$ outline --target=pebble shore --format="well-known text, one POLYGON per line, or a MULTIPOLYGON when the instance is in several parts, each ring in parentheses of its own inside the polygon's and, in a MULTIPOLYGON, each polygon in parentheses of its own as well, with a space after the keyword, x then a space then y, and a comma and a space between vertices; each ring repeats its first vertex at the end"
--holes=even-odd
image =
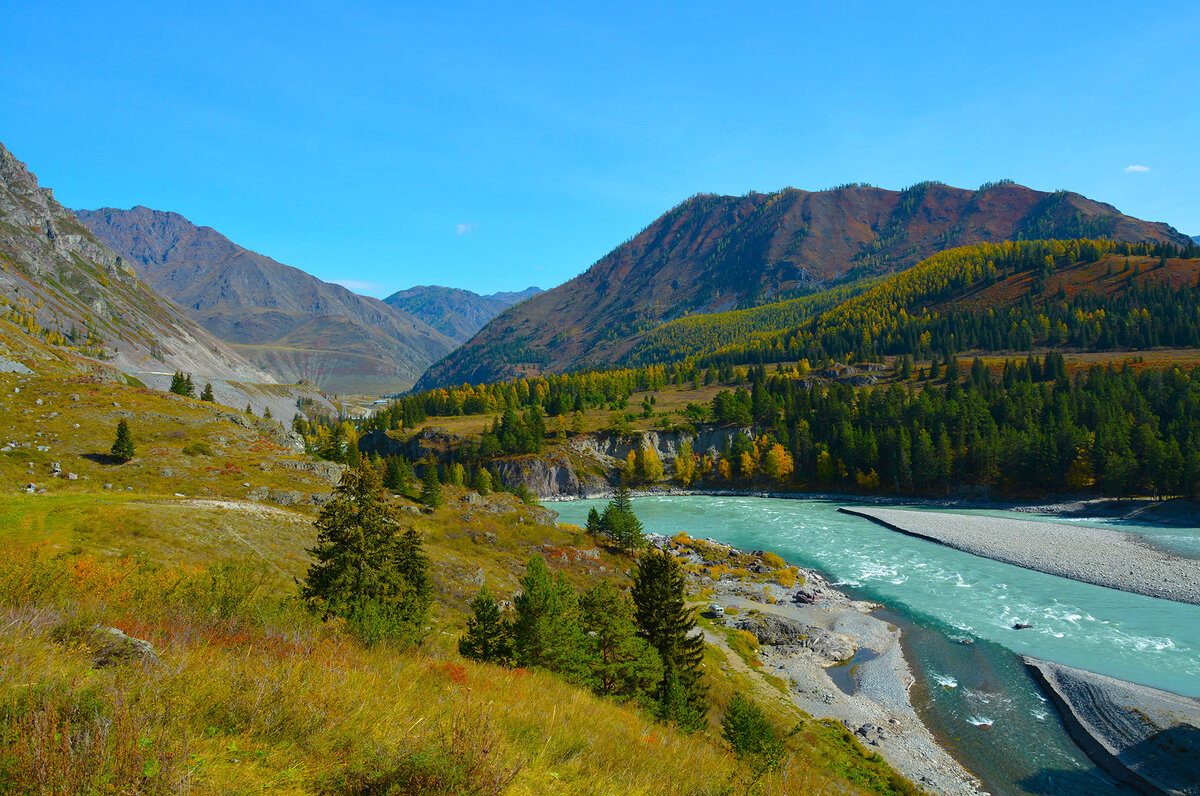
POLYGON ((901 533, 939 543, 965 552, 1041 572, 1132 593, 1200 605, 1200 560, 1183 557, 1150 545, 1135 534, 1101 528, 984 516, 866 507, 842 507, 838 511, 868 519, 901 533))
MULTIPOLYGON (((900 629, 872 615, 878 604, 854 599, 832 586, 820 573, 802 568, 802 584, 791 588, 747 582, 735 579, 691 575, 690 587, 710 590, 710 598, 737 612, 717 621, 730 627, 746 627, 745 618, 755 616, 775 630, 767 635, 783 635, 763 642, 758 651, 764 670, 787 682, 787 699, 815 718, 840 722, 867 748, 878 752, 896 769, 926 792, 943 796, 976 796, 986 793, 979 780, 938 743, 912 706, 909 690, 916 680, 900 646, 900 629), (830 676, 831 667, 842 665, 856 686, 850 694, 830 676), (871 651, 868 659, 856 664, 847 660, 860 650, 871 651), (804 638, 788 634, 802 630, 804 638)), ((736 655, 730 654, 728 665, 750 671, 736 655)), ((667 538, 649 534, 652 545, 667 547, 667 538)), ((720 636, 706 632, 709 643, 726 648, 720 636)), ((689 558, 687 551, 675 550, 676 554, 689 558)), ((706 539, 717 548, 727 546, 706 539)), ((703 562, 691 555, 692 563, 703 562)))
POLYGON ((1174 796, 1200 796, 1200 700, 1126 682, 1109 677, 1024 656, 1024 662, 1059 711, 1070 734, 1095 762, 1119 780, 1141 792, 1174 796))

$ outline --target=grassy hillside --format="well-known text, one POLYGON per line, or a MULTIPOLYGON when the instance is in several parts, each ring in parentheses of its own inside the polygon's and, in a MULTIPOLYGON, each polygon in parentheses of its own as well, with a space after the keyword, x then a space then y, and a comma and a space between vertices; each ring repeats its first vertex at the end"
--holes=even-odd
MULTIPOLYGON (((8 427, 0 435, 0 590, 0 791, 94 793, 458 793, 716 794, 745 792, 748 774, 725 749, 714 728, 689 736, 653 721, 634 706, 598 698, 540 671, 508 670, 461 660, 454 650, 468 600, 484 582, 500 595, 512 596, 529 555, 539 552, 580 587, 605 577, 625 582, 631 559, 601 550, 578 528, 556 526, 550 513, 505 494, 480 497, 448 486, 445 506, 428 514, 404 497, 394 498, 404 518, 420 531, 431 559, 437 598, 428 641, 421 649, 363 648, 336 624, 317 621, 297 600, 295 580, 307 571, 317 505, 337 478, 338 466, 312 461, 283 447, 278 424, 225 408, 129 385, 0 321, 0 340, 7 360, 33 372, 0 373, 0 409, 8 427), (118 418, 130 423, 138 453, 130 463, 116 464, 106 456, 118 418), (156 659, 114 656, 112 633, 111 627, 154 645, 156 659)), ((775 703, 768 710, 779 726, 804 725, 790 743, 789 766, 759 783, 766 793, 903 794, 915 791, 843 730, 775 703)), ((756 675, 729 665, 721 648, 705 653, 716 720, 735 690, 756 690, 756 675)))

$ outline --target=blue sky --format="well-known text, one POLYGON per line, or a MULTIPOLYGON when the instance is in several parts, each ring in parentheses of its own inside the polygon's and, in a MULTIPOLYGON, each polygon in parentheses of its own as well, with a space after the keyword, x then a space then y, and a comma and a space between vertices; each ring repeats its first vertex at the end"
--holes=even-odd
POLYGON ((0 139, 71 207, 146 206, 175 211, 281 261, 380 296, 414 284, 446 284, 484 292, 561 284, 693 192, 771 191, 786 186, 817 190, 856 180, 896 189, 927 178, 969 188, 1004 176, 1039 189, 1067 188, 1115 205, 1125 212, 1200 235, 1200 3, 673 3, 519 4, 285 3, 73 3, 0 0, 0 139))

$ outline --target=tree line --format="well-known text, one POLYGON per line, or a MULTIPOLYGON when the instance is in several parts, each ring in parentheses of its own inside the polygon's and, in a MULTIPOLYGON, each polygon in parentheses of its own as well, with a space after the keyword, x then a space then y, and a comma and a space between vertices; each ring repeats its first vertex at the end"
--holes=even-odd
POLYGON ((628 594, 606 579, 581 594, 560 573, 553 578, 542 556, 531 557, 509 619, 502 613, 494 596, 485 586, 472 602, 466 632, 459 638, 458 649, 465 657, 511 667, 541 667, 602 695, 635 700, 659 718, 692 732, 703 727, 707 711, 707 692, 700 675, 705 641, 697 631, 693 612, 685 606, 684 574, 677 560, 667 551, 652 549, 638 557, 628 594))
POLYGON ((1171 259, 1200 257, 1200 248, 1083 239, 1066 241, 1026 241, 966 246, 941 252, 845 301, 830 310, 794 328, 755 334, 725 348, 694 357, 699 366, 757 364, 807 359, 813 363, 830 359, 873 361, 885 355, 908 355, 921 360, 942 350, 1029 350, 1036 346, 1071 346, 1093 350, 1129 347, 1200 345, 1200 299, 1195 283, 1176 287, 1150 277, 1171 259), (1120 288, 1105 291, 1082 290, 1069 298, 1063 289, 1049 299, 1042 294, 1049 277, 1074 265, 1100 262, 1104 258, 1110 259, 1107 276, 1122 275, 1120 288), (1020 275, 1028 277, 1029 287, 1010 308, 958 309, 953 303, 939 311, 940 304, 962 296, 968 290, 1020 275), (1133 263, 1132 257, 1157 258, 1157 264, 1133 263))
POLYGON ((751 485, 781 488, 811 486, 929 492, 966 486, 993 487, 1016 491, 1095 491, 1105 495, 1200 495, 1200 369, 1137 370, 1129 364, 1094 367, 1069 378, 1063 357, 1052 352, 1042 359, 1006 360, 997 376, 978 358, 960 378, 957 358, 942 384, 933 381, 939 373, 926 371, 924 389, 894 383, 886 388, 854 388, 844 383, 822 385, 784 373, 767 374, 764 368, 752 368, 750 390, 721 391, 711 403, 713 420, 753 427, 757 433, 734 434, 725 450, 674 463, 672 478, 690 485, 751 485))

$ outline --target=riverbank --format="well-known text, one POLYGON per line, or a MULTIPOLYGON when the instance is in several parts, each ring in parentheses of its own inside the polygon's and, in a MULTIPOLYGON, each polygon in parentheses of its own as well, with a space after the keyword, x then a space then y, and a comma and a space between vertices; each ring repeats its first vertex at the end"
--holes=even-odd
MULTIPOLYGON (((914 708, 908 691, 916 680, 900 646, 900 629, 872 615, 879 604, 854 599, 832 586, 820 572, 801 568, 793 586, 734 575, 716 568, 738 554, 735 548, 708 540, 693 545, 654 535, 651 542, 672 551, 687 567, 690 592, 703 595, 704 605, 714 601, 726 607, 726 617, 713 620, 714 628, 705 632, 709 642, 726 650, 731 666, 750 669, 732 650, 718 627, 753 633, 758 640, 759 672, 776 677, 785 684, 786 698, 815 719, 841 722, 865 747, 882 755, 895 769, 927 791, 948 796, 964 796, 983 793, 981 782, 939 745, 914 708)), ((767 570, 767 564, 751 564, 751 571, 767 570)), ((762 698, 771 698, 773 689, 768 685, 762 698)), ((766 556, 761 551, 749 555, 761 560, 766 556)))
POLYGON ((1200 700, 1195 699, 1024 656, 1024 662, 1061 714, 1069 732, 1095 762, 1119 780, 1143 792, 1176 796, 1200 796, 1200 700))
POLYGON ((982 516, 874 508, 841 507, 838 511, 867 519, 901 533, 942 544, 965 552, 1048 574, 1138 594, 1200 605, 1200 560, 1179 556, 1149 545, 1133 534, 1102 528, 982 516))
MULTIPOLYGON (((1200 526, 1200 502, 1181 498, 1162 500, 1147 498, 1066 497, 1048 501, 1035 501, 964 496, 933 497, 892 494, 879 495, 827 492, 776 492, 759 490, 709 489, 689 489, 673 487, 630 490, 633 497, 709 496, 718 497, 754 497, 799 500, 821 500, 853 504, 975 510, 996 510, 1070 518, 1090 518, 1111 521, 1133 521, 1154 525, 1193 527, 1200 526)), ((609 499, 615 495, 615 489, 610 488, 583 494, 538 496, 543 503, 609 499)))

